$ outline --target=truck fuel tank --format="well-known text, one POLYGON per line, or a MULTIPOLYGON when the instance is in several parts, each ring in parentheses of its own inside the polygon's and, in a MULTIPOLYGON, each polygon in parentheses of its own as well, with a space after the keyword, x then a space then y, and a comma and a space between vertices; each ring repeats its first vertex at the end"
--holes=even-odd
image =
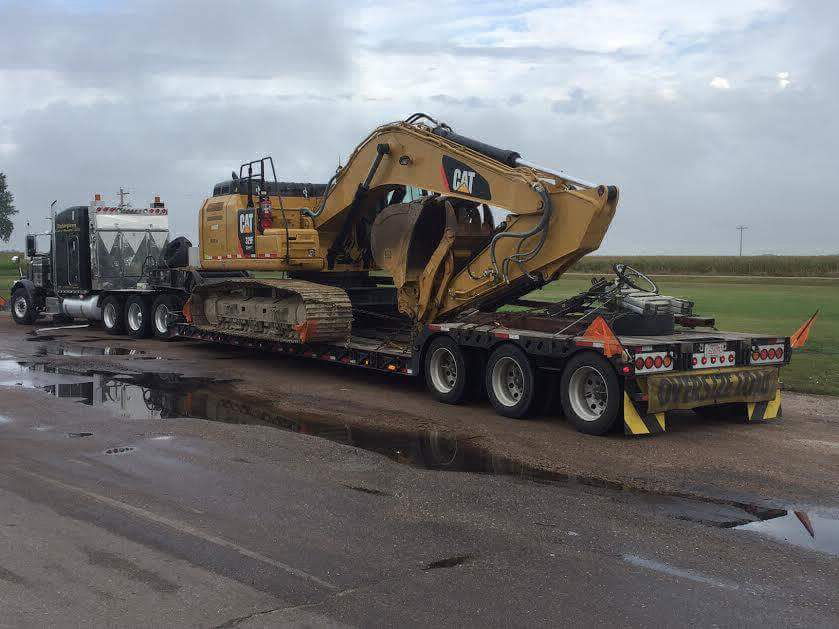
POLYGON ((61 302, 61 312, 73 318, 82 318, 90 320, 101 320, 102 316, 102 311, 98 304, 99 298, 98 294, 86 297, 78 298, 64 298, 61 302))

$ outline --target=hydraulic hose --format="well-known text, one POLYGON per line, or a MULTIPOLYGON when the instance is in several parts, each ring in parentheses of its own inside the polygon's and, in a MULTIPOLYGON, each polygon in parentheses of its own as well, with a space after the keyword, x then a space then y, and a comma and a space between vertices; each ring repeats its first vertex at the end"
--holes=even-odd
POLYGON ((526 232, 502 232, 494 236, 490 243, 490 252, 493 268, 504 279, 505 283, 509 283, 508 270, 510 262, 516 262, 520 267, 525 275, 532 279, 532 275, 524 268, 523 264, 536 256, 544 245, 547 235, 547 227, 552 214, 552 203, 543 185, 538 185, 534 187, 542 200, 543 213, 540 222, 532 229, 526 232), (528 252, 522 253, 518 252, 506 258, 502 262, 500 272, 498 265, 495 249, 498 241, 503 238, 520 238, 519 248, 527 238, 541 232, 541 237, 535 247, 528 252))

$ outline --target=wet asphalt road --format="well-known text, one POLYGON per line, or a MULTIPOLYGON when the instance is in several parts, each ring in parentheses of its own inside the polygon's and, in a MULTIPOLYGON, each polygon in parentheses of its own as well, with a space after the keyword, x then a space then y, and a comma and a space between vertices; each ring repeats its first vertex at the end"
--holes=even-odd
MULTIPOLYGON (((0 389, 0 626, 271 626, 294 624, 317 626, 506 626, 607 625, 836 626, 839 621, 839 558, 747 532, 682 520, 691 508, 650 495, 585 486, 526 482, 514 477, 420 469, 359 448, 267 426, 233 424, 197 419, 159 419, 92 406, 13 384, 14 372, 0 389)), ((0 352, 16 359, 35 352, 16 327, 0 325, 0 352)), ((812 417, 813 439, 828 444, 836 441, 835 424, 812 417)), ((737 490, 763 496, 772 485, 756 473, 737 490)), ((389 403, 420 404, 412 387, 396 387, 389 403)), ((370 386, 362 376, 326 374, 349 389, 370 386)), ((829 512, 837 507, 830 492, 814 491, 810 502, 829 512)), ((190 346, 170 350, 184 359, 183 370, 198 369, 189 359, 190 346)), ((46 356, 39 361, 79 365, 86 359, 46 356)), ((168 361, 142 361, 142 370, 169 370, 168 361)), ((48 343, 83 344, 81 332, 48 343)), ((237 358, 258 375, 261 359, 237 358)), ((697 459, 704 457, 701 440, 692 439, 697 459)), ((695 520, 726 508, 716 505, 695 520)))

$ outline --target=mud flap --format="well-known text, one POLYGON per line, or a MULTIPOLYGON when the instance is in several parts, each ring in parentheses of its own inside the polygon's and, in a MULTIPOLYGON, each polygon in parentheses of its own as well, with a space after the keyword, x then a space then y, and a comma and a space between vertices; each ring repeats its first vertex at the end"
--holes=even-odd
POLYGON ((664 412, 654 413, 647 413, 643 405, 639 408, 630 398, 628 394, 624 392, 623 406, 624 428, 625 434, 635 436, 654 434, 665 432, 666 428, 666 420, 664 412))
POLYGON ((781 406, 781 394, 780 387, 777 387, 774 399, 769 401, 750 403, 746 403, 746 417, 748 422, 756 422, 773 420, 782 417, 781 406))

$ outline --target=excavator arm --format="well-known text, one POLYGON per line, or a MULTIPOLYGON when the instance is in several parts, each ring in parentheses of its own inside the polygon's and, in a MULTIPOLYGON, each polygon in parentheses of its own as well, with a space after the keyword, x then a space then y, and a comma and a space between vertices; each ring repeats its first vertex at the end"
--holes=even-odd
POLYGON ((525 162, 517 152, 504 150, 456 134, 449 127, 419 113, 404 121, 384 125, 374 130, 354 151, 344 167, 338 169, 316 209, 306 211, 319 235, 328 270, 382 268, 394 277, 400 311, 420 322, 442 320, 464 310, 499 305, 554 280, 584 255, 598 248, 610 224, 619 199, 616 187, 594 185, 561 172, 554 172, 525 162), (510 212, 503 223, 495 227, 492 209, 510 212), (406 200, 407 191, 420 189, 418 198, 406 200))

